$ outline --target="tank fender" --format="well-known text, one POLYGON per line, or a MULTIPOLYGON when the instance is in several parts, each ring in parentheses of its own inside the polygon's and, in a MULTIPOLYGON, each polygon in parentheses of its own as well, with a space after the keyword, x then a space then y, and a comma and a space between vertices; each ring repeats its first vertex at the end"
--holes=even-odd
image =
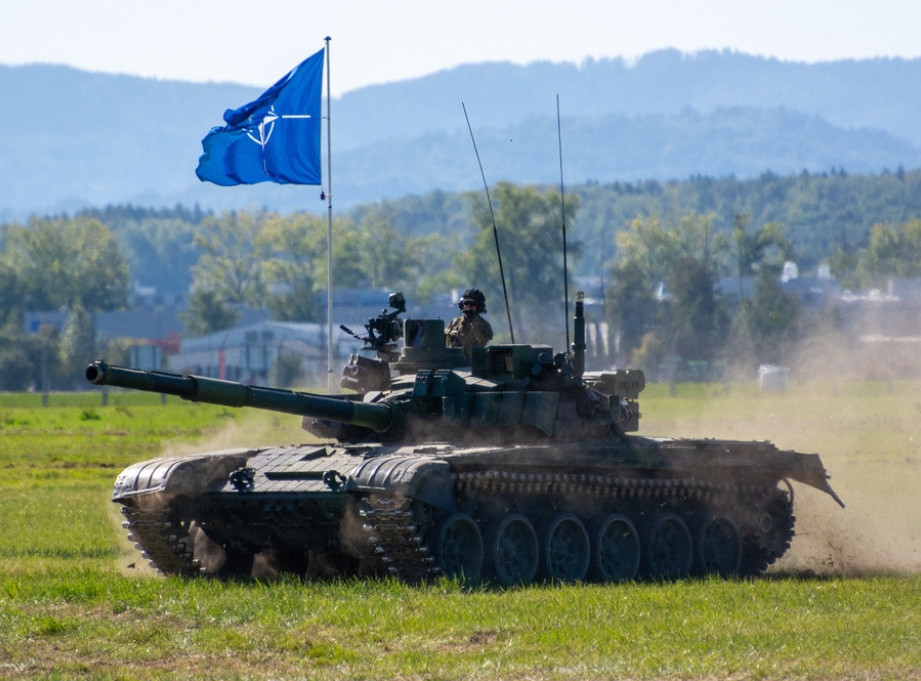
POLYGON ((347 477, 346 489, 350 492, 403 496, 421 501, 432 506, 448 511, 456 510, 451 470, 447 461, 433 457, 421 457, 417 454, 410 456, 402 456, 398 455, 372 458, 365 461, 354 468, 347 477))
POLYGON ((135 500, 135 504, 142 505, 140 500, 149 495, 166 496, 170 498, 181 497, 194 497, 203 492, 207 485, 216 480, 225 480, 230 472, 244 465, 248 458, 258 453, 256 449, 236 449, 203 454, 166 457, 162 457, 134 464, 125 469, 118 477, 114 486, 112 501, 126 503, 130 498, 135 500))

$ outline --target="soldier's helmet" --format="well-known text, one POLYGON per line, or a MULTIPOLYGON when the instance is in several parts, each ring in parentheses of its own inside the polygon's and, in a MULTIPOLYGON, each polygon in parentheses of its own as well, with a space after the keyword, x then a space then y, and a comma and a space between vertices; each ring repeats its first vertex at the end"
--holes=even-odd
POLYGON ((485 295, 479 289, 467 289, 461 297, 458 303, 459 309, 463 310, 466 304, 473 303, 477 313, 486 313, 485 295))

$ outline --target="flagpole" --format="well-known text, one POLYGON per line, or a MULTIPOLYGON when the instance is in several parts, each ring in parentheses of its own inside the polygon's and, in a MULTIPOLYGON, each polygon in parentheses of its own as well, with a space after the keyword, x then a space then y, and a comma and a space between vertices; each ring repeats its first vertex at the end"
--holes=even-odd
POLYGON ((333 268, 332 225, 332 182, 331 159, 331 111, 330 78, 330 47, 331 36, 326 36, 325 41, 326 45, 327 125, 327 185, 328 219, 327 242, 328 247, 327 262, 328 277, 327 286, 327 320, 328 324, 327 335, 328 356, 327 371, 327 392, 334 393, 333 382, 333 281, 332 272, 333 268))

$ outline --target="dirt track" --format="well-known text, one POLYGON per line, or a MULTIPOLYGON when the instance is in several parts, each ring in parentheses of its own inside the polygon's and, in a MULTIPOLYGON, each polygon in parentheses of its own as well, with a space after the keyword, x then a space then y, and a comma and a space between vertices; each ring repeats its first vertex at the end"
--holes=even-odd
POLYGON ((796 535, 790 551, 773 569, 822 574, 862 575, 877 572, 900 572, 921 573, 921 396, 921 382, 883 383, 833 383, 822 381, 791 383, 784 394, 721 394, 718 388, 697 418, 656 422, 651 405, 644 408, 644 422, 641 434, 652 434, 763 440, 769 440, 781 447, 820 455, 831 477, 830 483, 847 506, 842 510, 830 497, 805 485, 795 484, 796 535))
POLYGON ((921 458, 909 456, 900 461, 869 456, 861 460, 829 454, 822 456, 832 476, 831 482, 847 507, 842 510, 814 490, 797 486, 796 494, 797 535, 789 552, 776 567, 825 573, 856 575, 891 571, 921 573, 921 458))

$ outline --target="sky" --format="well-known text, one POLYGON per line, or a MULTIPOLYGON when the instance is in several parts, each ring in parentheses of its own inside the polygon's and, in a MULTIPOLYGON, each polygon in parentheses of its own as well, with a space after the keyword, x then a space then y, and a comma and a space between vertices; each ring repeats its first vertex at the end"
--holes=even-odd
POLYGON ((538 60, 581 63, 588 58, 634 58, 668 46, 688 53, 704 49, 726 49, 790 61, 813 62, 852 58, 921 57, 921 3, 916 0, 541 0, 325 0, 247 0, 13 0, 5 6, 0 27, 0 65, 36 63, 66 64, 83 70, 198 82, 231 82, 267 88, 306 57, 324 46, 324 37, 330 36, 330 86, 333 96, 364 86, 413 78, 465 63, 504 61, 523 64, 538 60))

